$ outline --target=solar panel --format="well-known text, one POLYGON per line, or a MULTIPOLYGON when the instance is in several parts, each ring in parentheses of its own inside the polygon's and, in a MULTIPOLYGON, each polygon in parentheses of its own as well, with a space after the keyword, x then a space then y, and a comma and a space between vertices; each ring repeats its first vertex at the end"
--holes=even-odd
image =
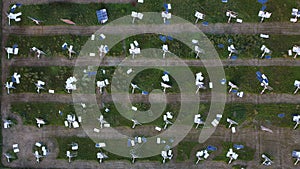
POLYGON ((218 44, 218 48, 224 48, 224 44, 218 44))
POLYGON ((98 22, 103 24, 108 21, 108 17, 106 9, 102 9, 97 11, 96 10, 97 19, 98 17, 98 22))
POLYGON ((161 41, 166 42, 167 39, 166 36, 160 35, 159 38, 161 41))
POLYGON ((216 151, 218 149, 216 147, 209 145, 207 148, 208 151, 216 151))
POLYGON ((142 95, 147 95, 150 94, 146 91, 142 91, 142 95))
POLYGON ((169 36, 167 36, 167 39, 171 41, 173 40, 173 37, 169 36))
POLYGON ((259 3, 264 4, 268 2, 268 0, 258 0, 259 3))
POLYGON ((277 117, 281 118, 285 117, 285 113, 282 113, 277 115, 279 116, 277 117))
POLYGON ((263 5, 261 9, 261 11, 263 11, 267 8, 266 5, 263 5))
POLYGON ((236 60, 238 57, 235 55, 234 54, 231 58, 231 60, 236 60))
POLYGON ((262 77, 260 76, 262 76, 261 72, 258 71, 256 72, 257 78, 261 83, 263 81, 262 77))
POLYGON ((209 23, 207 21, 203 21, 205 22, 202 22, 203 27, 204 26, 208 26, 209 23))
POLYGON ((233 147, 238 150, 241 149, 243 149, 245 147, 242 145, 233 144, 235 145, 233 147))

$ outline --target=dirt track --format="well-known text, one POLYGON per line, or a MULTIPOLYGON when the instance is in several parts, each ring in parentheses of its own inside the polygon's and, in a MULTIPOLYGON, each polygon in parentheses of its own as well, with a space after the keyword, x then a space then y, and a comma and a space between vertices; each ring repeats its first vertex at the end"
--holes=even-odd
MULTIPOLYGON (((81 129, 75 130, 71 130, 61 127, 45 126, 41 129, 31 126, 23 126, 20 116, 14 115, 18 122, 18 126, 7 130, 3 130, 3 150, 5 151, 11 148, 13 143, 19 143, 21 151, 18 155, 20 159, 8 164, 2 155, 3 163, 12 167, 47 168, 51 167, 62 168, 103 168, 107 169, 111 168, 115 169, 120 168, 181 168, 231 168, 231 166, 221 162, 213 162, 209 160, 196 166, 193 163, 194 157, 187 162, 181 163, 177 163, 171 161, 163 165, 158 163, 148 162, 138 162, 133 165, 127 162, 107 162, 100 164, 94 161, 83 161, 77 160, 69 164, 66 159, 62 160, 56 160, 56 156, 58 151, 54 136, 78 136, 85 137, 86 135, 81 129), (36 164, 34 157, 30 154, 35 141, 45 141, 51 150, 51 154, 44 160, 40 164, 36 164)), ((281 168, 283 169, 292 168, 291 150, 299 148, 300 139, 300 130, 295 131, 287 128, 278 128, 270 126, 274 132, 273 134, 261 132, 257 127, 261 125, 254 121, 251 127, 246 127, 240 126, 236 135, 230 134, 229 130, 222 127, 219 127, 207 144, 212 144, 225 141, 240 142, 245 142, 246 145, 256 149, 255 160, 250 162, 243 162, 237 161, 232 164, 246 164, 250 168, 264 168, 259 163, 261 153, 267 152, 271 154, 275 157, 273 168, 281 168)), ((225 33, 232 34, 257 34, 261 33, 291 35, 299 35, 300 24, 282 23, 244 23, 242 24, 211 24, 208 26, 198 26, 204 33, 221 34, 225 33)), ((42 32, 40 27, 35 26, 29 27, 7 27, 6 18, 3 17, 2 22, 3 33, 2 46, 6 46, 6 39, 9 34, 30 35, 61 34, 69 33, 74 34, 89 35, 99 28, 98 26, 85 27, 75 26, 44 26, 42 32)), ((1 110, 3 119, 10 115, 10 103, 15 102, 28 102, 33 101, 48 102, 60 102, 69 103, 73 101, 71 95, 27 94, 14 94, 7 96, 4 91, 1 100, 1 110)), ((36 60, 37 59, 17 59, 7 60, 5 51, 2 49, 2 84, 6 81, 9 66, 48 66, 55 65, 72 66, 75 62, 62 58, 56 58, 36 60)), ((247 95, 242 99, 232 96, 227 96, 227 102, 270 103, 299 103, 300 95, 278 94, 269 94, 267 95, 247 95)), ((224 60, 222 65, 232 66, 300 66, 300 60, 282 59, 263 60, 253 59, 232 61, 224 60)), ((19 0, 7 1, 3 0, 3 13, 8 9, 9 4, 16 2, 23 4, 31 4, 57 2, 62 0, 19 0)), ((127 3, 132 1, 130 0, 63 0, 65 2, 88 3, 92 2, 119 3, 127 3)), ((108 65, 116 65, 121 60, 109 57, 105 63, 108 65)), ((196 141, 198 132, 193 130, 186 139, 196 141)), ((202 66, 201 61, 185 61, 194 66, 202 66)), ((168 97, 169 102, 173 102, 178 100, 177 96, 173 95, 168 97)), ((133 100, 140 101, 148 101, 140 96, 134 96, 133 100)), ((210 97, 209 95, 203 95, 201 101, 208 101, 210 97)), ((109 95, 102 99, 105 101, 112 101, 109 95)), ((178 63, 169 63, 172 65, 178 63)), ((142 126, 139 130, 143 130, 142 126)))
MULTIPOLYGON (((300 24, 295 24, 287 22, 281 22, 279 23, 255 23, 233 24, 221 23, 211 24, 207 26, 198 25, 199 29, 204 33, 211 34, 248 34, 248 35, 264 33, 267 34, 295 35, 299 35, 300 24)), ((51 26, 12 26, 10 27, 5 27, 4 31, 11 34, 26 35, 59 35, 64 34, 85 35, 90 35, 92 34, 101 28, 101 26, 51 26)), ((126 26, 120 26, 119 31, 115 31, 113 32, 127 34, 126 26)), ((161 25, 163 26, 151 27, 150 28, 156 32, 160 32, 163 28, 161 27, 168 27, 165 25, 161 25)), ((170 32, 178 32, 182 31, 179 25, 177 26, 175 25, 170 32)), ((144 25, 134 25, 138 27, 138 30, 145 30, 149 27, 144 25)), ((109 31, 104 33, 109 34, 109 31)))
MULTIPOLYGON (((82 66, 88 66, 92 65, 101 66, 118 66, 122 61, 126 59, 128 64, 135 66, 147 66, 151 65, 160 66, 183 66, 187 65, 189 66, 212 67, 221 66, 214 60, 208 61, 202 60, 197 60, 191 59, 177 61, 178 60, 167 59, 163 62, 159 62, 155 59, 136 59, 138 60, 127 59, 124 57, 106 57, 100 62, 95 62, 95 58, 91 57, 84 59, 79 59, 77 62, 76 59, 70 60, 63 56, 59 57, 44 57, 40 59, 34 58, 13 58, 6 63, 10 66, 30 66, 34 67, 49 66, 75 66, 73 65, 82 66), (182 64, 183 61, 186 64, 182 64)), ((284 58, 275 58, 270 60, 260 59, 238 59, 234 61, 232 60, 221 60, 223 66, 255 66, 259 67, 266 66, 289 66, 291 67, 296 66, 300 66, 300 59, 284 58)))
MULTIPOLYGON (((79 95, 72 98, 72 94, 39 94, 30 93, 26 94, 20 94, 2 95, 2 99, 6 100, 9 102, 54 102, 71 103, 75 102, 78 103, 85 102, 96 103, 93 99, 94 95, 79 95)), ((299 103, 300 95, 286 94, 266 94, 262 95, 258 94, 248 94, 246 93, 242 99, 232 94, 228 95, 226 99, 226 103, 248 103, 257 104, 278 103, 288 103, 295 104, 299 103)), ((179 94, 167 94, 166 99, 167 97, 167 102, 171 103, 182 102, 188 102, 192 103, 196 101, 189 99, 188 95, 184 95, 186 99, 182 99, 179 94)), ((127 95, 124 94, 114 94, 114 96, 120 100, 112 100, 111 95, 101 96, 97 95, 97 100, 100 100, 100 96, 102 101, 108 103, 114 101, 119 103, 124 102, 123 98, 127 95)), ((148 97, 139 94, 135 94, 130 96, 131 101, 135 103, 140 102, 148 103, 149 101, 148 97)), ((211 94, 205 93, 207 94, 200 94, 200 102, 206 103, 211 101, 211 94)), ((163 101, 161 95, 152 94, 151 97, 156 98, 152 101, 159 102, 163 101)))

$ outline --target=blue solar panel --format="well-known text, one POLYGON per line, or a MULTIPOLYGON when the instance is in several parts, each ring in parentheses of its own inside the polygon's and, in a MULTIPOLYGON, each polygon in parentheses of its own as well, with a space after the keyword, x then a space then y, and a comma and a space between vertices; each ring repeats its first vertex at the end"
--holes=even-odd
POLYGON ((292 151, 292 157, 297 158, 300 156, 296 155, 299 153, 296 151, 292 151))
POLYGON ((272 56, 268 55, 264 57, 267 59, 271 59, 271 57, 272 56))
POLYGON ((62 50, 66 50, 67 48, 67 43, 64 43, 62 46, 62 50))
POLYGON ((236 60, 238 57, 236 55, 232 55, 234 56, 231 56, 231 60, 236 60))
POLYGON ((161 41, 166 42, 167 38, 165 36, 161 35, 160 34, 159 38, 161 41))
POLYGON ((245 147, 242 145, 233 144, 235 145, 233 147, 238 150, 241 149, 243 149, 245 147))
POLYGON ((268 0, 258 0, 259 3, 264 4, 268 2, 268 0))
POLYGON ((104 23, 108 20, 108 16, 106 10, 107 9, 103 9, 96 11, 96 13, 98 20, 99 23, 104 23))
POLYGON ((127 147, 131 147, 131 140, 129 138, 127 142, 127 147))
POLYGON ((12 82, 16 82, 16 78, 15 80, 14 76, 11 77, 12 82))
POLYGON ((262 76, 261 72, 258 71, 256 72, 257 78, 261 83, 263 81, 262 77, 260 76, 262 76))
POLYGON ((207 150, 210 151, 216 151, 218 149, 216 147, 209 145, 208 147, 207 145, 207 150))
POLYGON ((13 5, 10 10, 11 13, 14 13, 17 7, 19 7, 23 4, 18 3, 14 5, 13 5))
POLYGON ((143 143, 146 143, 147 142, 147 138, 143 137, 142 138, 143 143))
POLYGON ((167 39, 171 41, 173 40, 173 37, 169 36, 167 36, 167 39))
POLYGON ((218 48, 224 48, 224 44, 218 44, 218 48))
POLYGON ((267 8, 266 5, 263 5, 261 9, 261 11, 263 11, 267 8))
POLYGON ((237 91, 239 90, 234 89, 230 92, 235 93, 239 92, 237 91))
POLYGON ((15 13, 14 12, 16 8, 11 8, 10 11, 11 13, 15 13))
POLYGON ((220 79, 221 84, 225 84, 226 83, 226 79, 222 79, 221 81, 220 79))
POLYGON ((142 91, 142 95, 147 95, 150 94, 146 91, 142 91))
POLYGON ((285 113, 282 113, 277 115, 279 116, 277 117, 281 118, 285 117, 285 113))
POLYGON ((169 5, 165 3, 164 5, 163 5, 167 13, 169 11, 168 6, 169 5))
POLYGON ((98 73, 96 72, 88 72, 87 75, 88 73, 88 77, 94 76, 98 73))
POLYGON ((204 26, 208 26, 209 23, 207 21, 203 21, 205 22, 202 22, 203 27, 204 26))
POLYGON ((106 46, 105 49, 106 52, 110 51, 109 50, 108 46, 106 46))

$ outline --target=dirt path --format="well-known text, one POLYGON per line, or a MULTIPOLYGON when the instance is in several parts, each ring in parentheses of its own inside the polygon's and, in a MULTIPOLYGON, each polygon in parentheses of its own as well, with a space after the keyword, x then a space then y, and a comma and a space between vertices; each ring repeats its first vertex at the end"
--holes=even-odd
MULTIPOLYGON (((40 94, 28 93, 26 94, 19 94, 3 95, 3 99, 9 102, 50 102, 73 103, 71 102, 79 103, 83 102, 90 103, 95 103, 94 95, 78 95, 73 99, 71 94, 45 94, 47 93, 40 94)), ((246 93, 242 99, 233 95, 227 95, 226 103, 250 103, 255 104, 278 103, 288 103, 295 104, 299 103, 300 95, 284 94, 266 94, 262 95, 258 94, 248 94, 246 93)), ((179 94, 167 94, 167 100, 169 103, 182 102, 188 102, 192 103, 196 101, 188 98, 189 95, 181 94, 185 96, 185 99, 182 99, 179 94)), ((140 94, 135 94, 130 96, 130 98, 133 103, 140 102, 148 103, 148 97, 140 94)), ((206 103, 211 100, 211 94, 207 93, 201 93, 200 98, 200 102, 206 103)), ((115 102, 121 103, 125 100, 121 99, 127 95, 125 94, 114 94, 116 98, 120 98, 113 101, 115 102)), ((153 101, 158 102, 163 102, 161 95, 156 94, 152 94, 153 100, 153 101)), ((113 102, 111 95, 107 95, 100 99, 104 102, 108 103, 113 102)), ((99 94, 98 97, 97 101, 99 101, 99 94)))
MULTIPOLYGON (((117 66, 121 63, 126 59, 127 63, 133 66, 147 66, 151 65, 156 66, 186 66, 184 65, 193 66, 201 66, 212 67, 219 66, 215 60, 204 60, 184 59, 179 61, 167 58, 164 62, 160 62, 163 60, 149 59, 140 59, 132 60, 131 58, 119 57, 106 57, 103 61, 99 62, 95 62, 95 57, 88 57, 85 59, 80 59, 79 58, 77 62, 76 59, 70 60, 67 58, 62 56, 60 57, 44 57, 40 59, 34 58, 12 58, 11 60, 7 60, 6 63, 9 66, 31 66, 35 67, 50 66, 75 66, 75 64, 78 66, 89 66, 93 65, 100 66, 117 66), (181 64, 183 60, 185 64, 181 64)), ((275 58, 270 60, 262 59, 238 59, 234 61, 232 60, 221 60, 223 66, 255 66, 259 67, 266 66, 300 66, 300 59, 284 58, 275 58)))
MULTIPOLYGON (((221 23, 211 24, 207 26, 198 25, 198 27, 203 33, 212 34, 246 34, 251 35, 263 33, 268 34, 294 35, 299 35, 300 24, 295 24, 286 22, 273 22, 271 23, 253 23, 233 24, 221 23)), ((11 34, 24 35, 36 35, 34 36, 43 35, 60 35, 65 34, 86 35, 90 35, 92 34, 101 28, 101 26, 66 26, 60 25, 62 26, 18 26, 4 27, 4 31, 11 34)), ((125 26, 123 25, 113 31, 105 31, 102 33, 107 34, 115 33, 122 34, 126 34, 134 32, 139 34, 150 29, 154 32, 158 33, 167 28, 169 33, 174 33, 183 32, 184 30, 182 29, 184 24, 172 24, 172 29, 169 29, 171 25, 157 25, 153 26, 145 25, 139 24, 141 25, 134 25, 136 29, 127 29, 133 25, 125 26)), ((106 30, 111 30, 110 26, 105 26, 110 28, 106 30)))

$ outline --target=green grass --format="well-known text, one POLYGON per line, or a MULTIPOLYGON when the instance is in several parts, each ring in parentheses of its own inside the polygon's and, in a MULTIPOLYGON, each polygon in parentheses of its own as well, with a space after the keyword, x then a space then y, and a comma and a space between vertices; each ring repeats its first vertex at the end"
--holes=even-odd
POLYGON ((253 109, 254 109, 256 105, 250 104, 226 104, 225 107, 222 119, 221 120, 221 124, 225 125, 227 128, 229 124, 227 123, 226 119, 229 118, 239 123, 240 124, 247 120, 251 120, 249 119, 253 118, 253 109))
MULTIPOLYGON (((272 51, 271 55, 273 58, 286 57, 287 51, 295 45, 300 45, 300 36, 276 35, 270 35, 270 39, 263 39, 258 36, 260 35, 214 35, 208 34, 207 36, 217 51, 221 59, 227 59, 229 53, 226 48, 232 43, 227 42, 230 38, 238 51, 237 56, 242 59, 249 58, 259 58, 262 53, 260 49, 261 45, 265 45, 272 51), (223 49, 218 48, 218 44, 225 44, 223 49)), ((11 46, 14 44, 18 44, 20 49, 18 57, 35 57, 35 53, 30 53, 29 49, 35 46, 46 53, 47 55, 41 57, 53 57, 55 56, 68 57, 68 51, 63 51, 61 47, 64 42, 74 45, 74 49, 78 54, 83 46, 90 37, 86 36, 67 35, 45 36, 22 36, 10 35, 8 41, 7 46, 11 46)), ((168 44, 170 51, 176 55, 183 59, 195 59, 195 53, 184 44, 178 40, 168 41, 164 43, 160 40, 158 34, 142 34, 138 35, 132 36, 118 43, 109 50, 108 56, 124 56, 131 57, 128 50, 131 44, 134 40, 138 41, 141 49, 156 48, 160 50, 163 44, 168 44)))
POLYGON ((176 39, 171 40, 173 41, 167 40, 166 43, 162 42, 159 38, 159 34, 140 34, 142 35, 138 35, 132 36, 118 43, 111 49, 110 54, 112 54, 112 56, 116 56, 125 55, 129 57, 131 57, 128 50, 130 47, 130 42, 131 44, 135 40, 140 43, 139 44, 139 45, 142 50, 145 49, 152 48, 161 49, 163 44, 167 44, 169 48, 169 50, 177 56, 184 59, 193 58, 195 57, 195 53, 183 43, 176 39), (125 45, 126 49, 126 53, 123 49, 123 45, 125 45))
POLYGON ((237 160, 247 161, 251 161, 255 158, 254 157, 255 150, 249 147, 245 146, 245 144, 241 143, 237 143, 223 142, 222 146, 223 150, 221 154, 215 157, 214 160, 219 161, 223 161, 227 163, 228 163, 229 159, 229 158, 226 157, 226 155, 229 149, 232 148, 234 152, 238 154, 239 155, 237 160), (233 148, 234 143, 235 144, 240 144, 244 145, 244 149, 237 150, 233 148))
POLYGON ((292 128, 295 124, 292 120, 292 116, 299 113, 299 105, 295 104, 256 104, 258 105, 250 104, 226 104, 225 106, 225 110, 223 116, 221 120, 221 124, 227 126, 227 128, 229 124, 226 121, 227 118, 232 118, 230 119, 234 120, 240 124, 247 121, 248 122, 257 121, 261 122, 265 124, 281 127, 285 127, 292 128), (286 117, 280 118, 278 116, 278 114, 281 114, 284 113, 286 117))
POLYGON ((299 105, 285 104, 271 104, 267 105, 256 105, 256 111, 253 111, 255 115, 255 120, 257 120, 266 123, 264 124, 268 124, 281 127, 287 127, 292 128, 295 124, 292 120, 292 116, 295 114, 299 114, 299 105), (282 113, 286 114, 285 115, 285 117, 281 118, 277 117, 279 116, 277 115, 282 113))
MULTIPOLYGON (((58 66, 51 66, 47 67, 10 67, 10 76, 11 76, 16 72, 20 74, 21 76, 20 80, 20 84, 15 84, 16 89, 10 90, 11 93, 36 93, 36 89, 35 84, 38 80, 42 80, 46 83, 44 87, 45 89, 40 90, 41 93, 47 93, 49 89, 55 90, 55 93, 61 93, 65 94, 67 92, 65 89, 65 83, 67 79, 73 75, 74 71, 74 67, 58 66)), ((107 79, 111 82, 111 79, 115 69, 115 67, 99 67, 97 71, 96 77, 95 81, 107 79), (105 74, 102 73, 102 70, 105 70, 105 74)), ((77 91, 83 89, 84 82, 81 83, 77 82, 77 91)), ((110 93, 110 86, 104 89, 110 93)), ((81 79, 77 77, 83 77, 75 75, 78 81, 81 79)), ((11 82, 11 77, 6 80, 11 82)), ((82 68, 82 74, 83 76, 83 70, 87 68, 82 68)), ((98 90, 95 85, 95 90, 98 90)), ((80 71, 79 67, 76 69, 80 71)))
POLYGON ((200 143, 196 142, 184 141, 186 142, 180 142, 177 146, 177 156, 176 160, 177 162, 184 161, 188 161, 191 157, 191 153, 194 147, 198 145, 200 143))
MULTIPOLYGON (((259 94, 262 89, 256 77, 256 72, 260 71, 268 77, 270 85, 274 90, 272 91, 267 91, 267 93, 285 93, 292 94, 294 90, 294 81, 300 77, 300 68, 296 67, 282 67, 278 66, 264 67, 252 67, 242 66, 240 67, 224 67, 227 80, 232 82, 238 86, 240 90, 249 93, 259 94)), ((13 67, 10 71, 10 76, 15 72, 21 73, 21 84, 14 86, 18 89, 12 90, 12 93, 30 92, 34 93, 36 91, 34 83, 38 80, 46 81, 45 89, 53 89, 60 93, 65 93, 65 80, 71 76, 73 72, 73 67, 49 67, 45 68, 41 67, 13 67)), ((138 85, 141 89, 149 92, 155 89, 161 89, 160 82, 164 71, 157 69, 147 69, 137 74, 138 75, 131 81, 138 85)), ((99 73, 97 75, 96 80, 103 80, 106 78, 110 81, 115 68, 113 67, 102 68, 108 73, 104 74, 100 73, 101 67, 98 69, 99 73)), ((204 75, 206 85, 209 81, 207 73, 203 67, 189 67, 194 74, 201 71, 204 75)), ((179 88, 175 80, 170 75, 170 82, 173 88, 167 89, 168 93, 179 93, 179 88)), ((193 81, 186 84, 192 88, 196 88, 193 81)), ((105 89, 110 93, 110 86, 105 89)), ((175 70, 179 70, 183 67, 179 67, 175 70)), ((127 92, 131 92, 130 87, 127 92)), ((11 81, 10 77, 6 80, 11 81)))
MULTIPOLYGON (((108 13, 109 21, 112 21, 123 16, 131 14, 131 11, 146 12, 160 12, 164 10, 163 6, 164 0, 156 0, 149 2, 146 1, 142 4, 131 5, 131 3, 125 4, 106 4, 100 3, 82 4, 59 2, 47 4, 35 5, 24 5, 16 11, 22 11, 23 15, 21 16, 30 16, 44 21, 43 25, 60 25, 65 24, 59 19, 62 18, 70 19, 78 25, 99 25, 95 11, 106 7, 108 13)), ((232 10, 238 13, 238 18, 242 18, 246 22, 257 22, 260 20, 257 15, 262 6, 257 1, 239 0, 232 0, 225 4, 220 1, 205 0, 201 1, 187 0, 183 1, 179 0, 171 0, 172 9, 169 11, 174 15, 179 16, 192 22, 195 22, 196 18, 194 16, 196 10, 206 14, 205 20, 213 23, 222 22, 227 22, 228 18, 224 15, 227 10, 232 10)), ((291 10, 294 7, 299 8, 300 4, 295 1, 276 0, 276 2, 271 1, 267 3, 267 11, 272 12, 272 16, 268 21, 289 21, 291 10)), ((21 22, 17 23, 13 22, 12 25, 35 25, 27 18, 23 17, 21 22)))
MULTIPOLYGON (((142 90, 150 92, 151 91, 155 89, 160 89, 162 88, 160 82, 162 82, 162 77, 164 72, 163 70, 155 69, 147 69, 137 74, 134 78, 132 82, 135 84, 137 84, 142 90)), ((173 76, 169 76, 170 79, 169 84, 173 87, 166 90, 167 92, 176 93, 180 91, 180 90, 177 83, 176 82, 172 77, 173 76)), ((135 90, 135 92, 139 92, 141 91, 135 90)), ((131 89, 130 90, 131 92, 131 89)))
POLYGON ((76 55, 80 53, 81 48, 86 42, 90 36, 65 35, 45 36, 24 36, 10 35, 8 39, 8 41, 7 46, 11 46, 15 44, 18 44, 19 48, 19 53, 17 57, 36 57, 34 53, 30 53, 30 48, 35 47, 45 52, 47 56, 40 56, 43 57, 51 57, 60 56, 69 57, 68 51, 63 51, 62 49, 62 45, 66 42, 70 45, 74 45, 74 51, 78 53, 76 55))
MULTIPOLYGON (((16 89, 11 90, 13 94, 14 93, 32 92, 32 93, 36 92, 36 89, 35 84, 38 80, 42 80, 46 83, 44 87, 45 87, 46 90, 42 90, 39 92, 47 92, 47 89, 51 89, 55 90, 56 93, 66 93, 65 90, 65 82, 69 77, 73 76, 73 67, 14 67, 10 69, 10 74, 11 76, 15 72, 19 73, 21 76, 20 80, 20 84, 15 84, 16 89)), ((11 77, 10 77, 6 80, 11 81, 11 77)))
POLYGON ((215 47, 221 59, 225 59, 227 58, 229 53, 226 47, 233 43, 229 43, 228 40, 231 39, 238 52, 237 56, 242 59, 249 58, 260 58, 262 52, 260 49, 262 45, 266 45, 271 51, 273 53, 269 54, 274 58, 285 57, 287 57, 287 51, 293 47, 295 45, 299 45, 300 43, 300 39, 299 41, 300 36, 296 35, 297 36, 275 35, 270 35, 270 39, 263 39, 258 36, 260 35, 214 35, 208 34, 207 36, 215 47), (224 48, 223 49, 217 48, 218 44, 224 44, 224 48))
MULTIPOLYGON (((265 124, 281 127, 286 127, 291 128, 294 126, 294 122, 292 120, 292 116, 299 113, 300 105, 294 104, 260 104, 256 105, 252 104, 226 104, 224 112, 220 124, 228 127, 228 123, 226 121, 227 118, 234 120, 240 125, 245 122, 249 122, 258 121, 265 124), (282 119, 277 116, 282 113, 286 114, 282 119)), ((47 125, 55 125, 62 126, 67 114, 75 113, 74 105, 70 104, 56 103, 12 103, 11 108, 12 112, 17 114, 21 116, 24 124, 27 125, 36 125, 35 117, 43 118, 47 123, 47 125), (58 114, 59 109, 63 112, 62 116, 58 114)), ((110 112, 106 113, 103 109, 101 111, 106 121, 110 123, 112 127, 120 127, 124 126, 131 127, 132 123, 130 119, 125 118, 122 114, 120 114, 113 103, 106 103, 105 106, 109 108, 110 112)), ((174 104, 168 104, 164 112, 171 111, 174 116, 174 120, 171 120, 174 122, 178 114, 180 108, 180 104, 172 103, 174 104)), ((209 104, 201 104, 200 107, 199 112, 202 116, 202 120, 205 120, 209 109, 209 104)), ((162 115, 150 122, 142 125, 153 125, 163 127, 164 121, 163 123, 162 115)), ((135 106, 141 111, 147 111, 150 105, 145 103, 134 103, 133 106, 135 106)), ((132 111, 129 111, 127 117, 134 114, 132 111)))
MULTIPOLYGON (((131 110, 130 110, 127 112, 122 112, 122 114, 118 111, 115 105, 116 104, 118 104, 118 106, 123 106, 118 103, 112 104, 114 103, 108 103, 104 105, 110 109, 110 112, 106 113, 103 109, 103 111, 101 111, 106 121, 111 124, 112 127, 125 126, 130 127, 132 126, 132 122, 131 119, 128 119, 126 118, 122 115, 123 113, 127 115, 126 117, 130 118, 132 116, 133 118, 135 113, 131 110)), ((180 104, 178 103, 175 103, 171 104, 167 104, 166 108, 164 111, 164 113, 168 111, 172 112, 174 117, 173 116, 174 122, 178 114, 178 112, 180 108, 180 104)), ((159 116, 159 117, 148 123, 144 123, 143 125, 153 125, 163 127, 164 125, 163 119, 162 116, 159 116)), ((147 111, 149 107, 149 104, 145 104, 137 103, 132 105, 137 107, 139 111, 147 111)), ((158 112, 153 112, 156 113, 158 112)))
POLYGON ((80 4, 74 3, 58 2, 48 4, 30 5, 24 5, 17 10, 22 12, 23 17, 21 22, 17 23, 13 23, 13 25, 35 25, 31 20, 26 17, 29 16, 36 18, 43 21, 42 25, 67 25, 60 20, 61 18, 65 19, 69 19, 76 23, 76 25, 99 25, 96 14, 96 10, 106 8, 108 13, 109 21, 111 21, 121 17, 125 15, 131 14, 131 11, 135 9, 132 5, 128 4, 106 4, 100 3, 80 4))
POLYGON ((295 45, 300 45, 300 36, 298 35, 293 36, 277 35, 270 35, 270 39, 269 40, 265 40, 266 44, 265 45, 269 47, 272 51, 272 56, 277 57, 283 57, 281 56, 287 57, 287 51, 293 47, 295 45))
MULTIPOLYGON (((18 159, 17 153, 14 152, 13 149, 9 149, 11 150, 6 151, 6 153, 10 154, 13 158, 10 159, 10 162, 12 162, 18 159)), ((5 160, 7 160, 6 157, 5 160)), ((4 167, 3 165, 2 167, 4 167)))
MULTIPOLYGON (((231 10, 238 13, 238 18, 242 18, 244 22, 259 22, 260 18, 257 16, 260 9, 261 9, 262 5, 255 0, 251 1, 247 0, 232 0, 225 4, 218 0, 214 1, 208 0, 199 1, 187 0, 183 1, 179 0, 172 0, 173 9, 172 10, 173 14, 181 16, 186 19, 193 22, 196 20, 194 16, 195 10, 206 14, 205 20, 215 23, 220 22, 227 22, 228 18, 224 15, 227 10, 231 10)), ((292 8, 299 8, 300 4, 295 1, 277 0, 271 0, 266 3, 267 9, 265 10, 272 13, 271 19, 266 19, 265 22, 278 21, 284 21, 288 22, 291 16, 291 12, 292 8)))
POLYGON ((292 94, 295 88, 294 87, 294 81, 300 77, 300 69, 297 67, 282 67, 279 66, 275 67, 224 67, 225 71, 227 80, 232 82, 238 86, 241 91, 245 91, 249 93, 255 93, 259 94, 262 89, 259 82, 256 78, 256 71, 259 71, 263 73, 267 76, 269 80, 269 84, 274 90, 270 92, 271 91, 267 91, 267 93, 285 93, 292 94))
POLYGON ((35 118, 43 118, 46 122, 47 125, 57 125, 62 126, 67 116, 67 114, 71 114, 75 113, 74 105, 69 104, 57 103, 13 103, 11 106, 11 111, 18 114, 22 117, 23 123, 26 125, 36 125, 36 121, 35 118), (58 114, 59 110, 60 110, 64 113, 62 115, 58 114))
MULTIPOLYGON (((76 157, 71 160, 98 160, 95 155, 101 150, 96 148, 95 147, 95 142, 93 142, 90 138, 70 137, 57 137, 56 139, 58 143, 59 147, 59 152, 57 158, 60 159, 67 159, 66 155, 66 151, 70 151, 71 150, 71 146, 67 146, 73 142, 78 143, 78 150, 77 157, 76 157)), ((131 159, 126 157, 122 157, 109 152, 104 150, 101 151, 106 154, 109 157, 103 161, 123 160, 130 161, 131 163, 131 159)), ((161 161, 162 158, 159 155, 151 157, 142 159, 137 159, 137 161, 161 161)))

